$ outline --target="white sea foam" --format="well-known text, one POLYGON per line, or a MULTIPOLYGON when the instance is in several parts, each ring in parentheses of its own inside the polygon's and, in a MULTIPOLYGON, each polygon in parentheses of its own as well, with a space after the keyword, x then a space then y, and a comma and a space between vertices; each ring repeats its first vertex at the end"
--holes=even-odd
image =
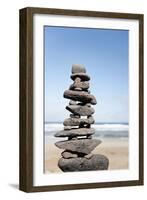
POLYGON ((93 129, 94 127, 96 131, 128 131, 129 129, 129 125, 127 124, 96 124, 92 125, 93 129))
POLYGON ((45 126, 45 132, 49 132, 58 131, 62 130, 64 127, 62 123, 46 123, 45 126))
MULTIPOLYGON (((128 131, 129 129, 129 125, 127 124, 96 124, 92 125, 93 129, 94 127, 96 131, 128 131)), ((62 123, 46 123, 45 126, 45 132, 50 132, 59 131, 63 129, 64 127, 62 123)))

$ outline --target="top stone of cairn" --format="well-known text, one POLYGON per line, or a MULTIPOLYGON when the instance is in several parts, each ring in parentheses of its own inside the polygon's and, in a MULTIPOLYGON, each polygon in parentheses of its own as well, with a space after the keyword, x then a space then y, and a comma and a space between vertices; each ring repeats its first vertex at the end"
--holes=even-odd
POLYGON ((77 64, 73 64, 72 67, 72 74, 82 73, 86 73, 86 70, 84 66, 82 65, 77 64))

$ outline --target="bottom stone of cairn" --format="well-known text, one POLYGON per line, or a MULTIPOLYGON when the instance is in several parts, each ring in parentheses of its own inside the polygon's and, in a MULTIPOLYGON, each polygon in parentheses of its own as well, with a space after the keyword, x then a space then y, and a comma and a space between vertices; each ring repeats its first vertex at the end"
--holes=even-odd
POLYGON ((108 169, 109 161, 104 155, 96 154, 94 156, 94 154, 89 157, 91 158, 84 157, 80 157, 67 159, 62 157, 59 161, 58 164, 58 165, 63 172, 67 172, 82 171, 87 171, 102 170, 106 170, 108 169))

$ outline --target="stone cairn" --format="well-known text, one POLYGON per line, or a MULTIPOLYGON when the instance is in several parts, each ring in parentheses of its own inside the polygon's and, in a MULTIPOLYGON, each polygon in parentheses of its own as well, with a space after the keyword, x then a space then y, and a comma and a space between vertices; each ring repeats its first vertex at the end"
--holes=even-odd
POLYGON ((90 125, 94 123, 94 119, 92 116, 94 109, 90 106, 96 104, 97 102, 94 96, 90 94, 89 87, 89 83, 90 77, 86 74, 86 70, 83 66, 79 65, 72 65, 72 73, 71 78, 74 82, 69 88, 69 90, 64 91, 64 98, 70 99, 69 104, 66 109, 71 112, 70 117, 64 120, 64 130, 60 131, 55 134, 55 137, 67 137, 68 139, 64 141, 60 141, 55 143, 57 147, 64 150, 61 155, 62 155, 58 163, 60 169, 65 172, 79 171, 100 170, 104 170, 108 169, 109 160, 103 155, 98 154, 94 154, 90 153, 102 142, 97 139, 92 139, 92 135, 96 132, 90 125))

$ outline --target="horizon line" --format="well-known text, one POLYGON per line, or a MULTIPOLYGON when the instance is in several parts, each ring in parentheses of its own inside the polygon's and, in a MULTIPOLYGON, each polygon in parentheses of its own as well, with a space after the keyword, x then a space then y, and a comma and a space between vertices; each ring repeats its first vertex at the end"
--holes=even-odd
MULTIPOLYGON (((93 124, 103 124, 101 123, 105 124, 103 123, 108 124, 129 124, 129 122, 107 122, 103 121, 101 122, 96 122, 93 124)), ((61 121, 45 121, 45 123, 62 123, 63 125, 63 122, 61 121)))

